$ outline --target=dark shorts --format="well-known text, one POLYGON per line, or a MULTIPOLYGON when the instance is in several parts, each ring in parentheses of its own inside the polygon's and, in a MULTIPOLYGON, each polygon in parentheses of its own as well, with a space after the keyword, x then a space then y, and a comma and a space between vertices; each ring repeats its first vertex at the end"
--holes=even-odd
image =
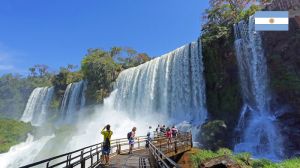
POLYGON ((133 146, 135 142, 134 143, 134 139, 130 139, 129 141, 129 145, 133 146))
POLYGON ((103 147, 102 152, 103 155, 109 155, 110 153, 110 147, 103 147))

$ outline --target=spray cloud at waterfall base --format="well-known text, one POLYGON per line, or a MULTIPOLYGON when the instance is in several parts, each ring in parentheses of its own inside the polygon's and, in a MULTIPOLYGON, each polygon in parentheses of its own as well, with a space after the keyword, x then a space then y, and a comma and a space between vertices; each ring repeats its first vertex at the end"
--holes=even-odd
POLYGON ((115 91, 111 93, 110 97, 105 99, 104 106, 99 106, 95 108, 95 112, 93 116, 85 121, 79 121, 78 130, 84 130, 79 132, 77 136, 72 137, 72 147, 83 141, 77 139, 89 139, 91 143, 99 141, 99 136, 94 132, 99 132, 101 128, 107 124, 111 124, 112 131, 115 131, 113 138, 124 138, 133 126, 137 126, 138 130, 137 135, 146 135, 147 130, 150 125, 155 129, 158 124, 171 126, 175 124, 183 131, 192 131, 195 135, 199 133, 199 126, 204 123, 207 115, 205 98, 205 82, 203 76, 203 72, 202 53, 200 41, 197 41, 184 46, 164 55, 139 66, 125 70, 118 76, 115 86, 115 91))
MULTIPOLYGON (((125 70, 118 76, 115 86, 115 90, 104 101, 103 105, 84 107, 85 101, 84 94, 86 87, 86 82, 81 81, 69 84, 66 89, 61 105, 59 119, 58 123, 52 123, 58 128, 58 132, 54 131, 56 136, 51 136, 44 141, 43 139, 50 136, 45 136, 36 140, 25 143, 23 153, 29 153, 32 145, 39 144, 40 140, 44 144, 35 150, 36 155, 29 159, 23 158, 21 154, 14 157, 21 160, 20 164, 25 164, 63 153, 68 152, 93 144, 98 143, 102 141, 101 129, 107 124, 110 124, 113 132, 113 139, 126 137, 127 133, 135 126, 137 129, 137 136, 145 136, 150 125, 154 128, 159 124, 169 126, 177 125, 178 128, 183 131, 192 131, 195 135, 199 133, 201 124, 203 124, 207 117, 205 90, 205 82, 203 76, 203 70, 201 42, 197 41, 184 46, 164 55, 139 66, 125 70), (85 115, 88 110, 89 114, 85 115)), ((47 95, 39 90, 50 90, 47 88, 38 88, 33 92, 31 97, 28 102, 32 102, 30 107, 34 107, 30 113, 32 119, 41 112, 35 109, 47 103, 46 110, 49 105, 47 95)), ((15 154, 11 150, 0 158, 2 159, 15 154)), ((16 166, 13 160, 7 161, 7 165, 16 166)), ((40 130, 45 130, 41 124, 40 130)), ((18 146, 15 146, 16 149, 22 149, 18 146)), ((46 116, 49 111, 45 110, 46 116)), ((32 120, 27 121, 32 123, 32 120)))
POLYGON ((262 46, 262 41, 259 32, 254 32, 254 18, 252 15, 249 19, 249 23, 242 21, 234 26, 235 32, 235 45, 240 77, 242 93, 245 105, 242 109, 241 114, 237 128, 242 134, 240 141, 235 146, 235 152, 249 152, 258 158, 265 158, 273 160, 281 160, 283 155, 282 139, 279 129, 276 124, 276 118, 271 111, 270 102, 272 98, 270 94, 266 60, 264 56, 264 52, 262 46))

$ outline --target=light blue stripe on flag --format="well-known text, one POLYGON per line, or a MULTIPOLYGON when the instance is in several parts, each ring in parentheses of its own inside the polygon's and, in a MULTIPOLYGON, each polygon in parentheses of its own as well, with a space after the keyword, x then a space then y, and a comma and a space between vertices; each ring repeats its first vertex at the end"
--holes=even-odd
POLYGON ((258 31, 288 31, 289 29, 289 25, 287 24, 256 24, 255 26, 255 30, 258 31))
POLYGON ((269 17, 274 18, 288 18, 289 16, 289 15, 288 11, 257 11, 255 14, 255 18, 271 18, 269 17))
POLYGON ((257 11, 254 16, 255 16, 255 31, 288 31, 289 27, 288 23, 289 15, 288 11, 257 11))

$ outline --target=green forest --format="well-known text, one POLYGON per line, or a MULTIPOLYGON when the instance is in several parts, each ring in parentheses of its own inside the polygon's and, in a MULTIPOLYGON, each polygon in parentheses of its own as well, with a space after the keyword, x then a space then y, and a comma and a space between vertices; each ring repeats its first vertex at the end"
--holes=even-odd
MULTIPOLYGON (((204 73, 206 84, 207 109, 210 114, 210 121, 203 125, 201 135, 205 149, 197 151, 192 157, 193 164, 196 168, 205 160, 223 156, 228 157, 242 167, 253 167, 257 168, 264 167, 268 168, 295 167, 299 166, 300 160, 297 158, 278 163, 274 163, 267 160, 253 160, 250 153, 235 154, 227 148, 232 148, 232 141, 235 135, 233 131, 236 125, 242 104, 242 97, 240 90, 237 62, 234 49, 234 33, 233 26, 242 20, 246 20, 257 11, 264 10, 266 4, 270 3, 272 0, 263 0, 259 1, 247 0, 209 0, 210 7, 203 13, 204 23, 201 30, 201 39, 203 51, 204 73)), ((140 65, 152 59, 147 53, 141 53, 129 47, 112 47, 111 49, 105 50, 98 48, 88 49, 79 66, 70 64, 60 68, 57 72, 50 72, 48 65, 34 65, 28 69, 28 75, 24 76, 17 74, 5 74, 0 77, 0 94, 2 98, 0 100, 0 153, 8 151, 10 147, 25 140, 28 132, 32 132, 36 129, 29 124, 17 121, 21 117, 26 105, 27 100, 34 87, 55 86, 55 95, 50 106, 53 117, 48 120, 56 120, 55 116, 59 113, 59 108, 66 88, 68 84, 84 80, 88 81, 86 93, 86 104, 91 105, 102 104, 105 98, 109 96, 113 88, 114 83, 121 72, 126 69, 140 65), (10 127, 10 131, 6 130, 10 127)), ((300 93, 299 83, 300 78, 293 70, 298 68, 297 63, 288 65, 282 68, 275 68, 285 58, 275 57, 273 52, 266 53, 270 68, 271 84, 272 89, 280 90, 278 101, 282 103, 293 99, 295 108, 299 106, 300 98, 296 95, 300 93)), ((295 43, 300 45, 299 38, 296 40, 291 39, 286 40, 286 44, 295 43)))
POLYGON ((51 103, 50 107, 53 114, 49 120, 55 120, 59 112, 59 108, 66 88, 68 84, 82 80, 88 80, 88 89, 86 93, 87 104, 89 105, 102 104, 104 98, 108 97, 113 88, 113 83, 121 71, 128 68, 133 67, 151 60, 151 58, 145 53, 139 53, 132 48, 124 47, 113 47, 109 50, 97 49, 88 49, 87 54, 83 57, 80 67, 73 65, 69 65, 60 68, 59 72, 50 72, 48 65, 35 65, 32 67, 28 68, 28 76, 23 76, 19 74, 5 74, 0 77, 0 93, 1 97, 0 102, 0 153, 8 151, 10 147, 26 140, 27 134, 35 129, 28 123, 18 121, 22 115, 29 97, 35 87, 55 86, 55 95, 51 103))

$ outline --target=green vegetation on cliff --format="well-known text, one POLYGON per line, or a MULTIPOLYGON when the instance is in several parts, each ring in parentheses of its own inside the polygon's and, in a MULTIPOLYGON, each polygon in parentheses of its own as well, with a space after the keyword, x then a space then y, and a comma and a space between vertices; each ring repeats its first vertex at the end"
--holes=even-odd
POLYGON ((26 123, 18 121, 6 119, 0 119, 0 153, 7 152, 11 146, 15 145, 21 142, 26 140, 27 136, 28 133, 33 131, 33 127, 28 123, 26 123))
POLYGON ((251 154, 247 153, 234 154, 231 150, 224 148, 222 148, 217 151, 213 152, 209 150, 202 150, 193 155, 191 158, 195 167, 199 167, 199 165, 205 162, 209 161, 213 159, 219 158, 223 156, 225 156, 229 159, 236 163, 236 164, 242 168, 296 168, 300 167, 300 158, 289 159, 278 163, 275 163, 265 159, 253 159, 251 158, 251 154))
POLYGON ((16 74, 15 75, 11 74, 7 74, 0 77, 0 118, 8 118, 19 119, 21 116, 25 108, 27 100, 29 97, 33 89, 37 87, 48 86, 51 84, 51 76, 50 74, 46 74, 42 76, 31 76, 31 75, 25 78, 20 75, 16 74))
POLYGON ((50 118, 55 119, 59 111, 61 102, 66 88, 68 84, 82 80, 88 80, 88 85, 86 93, 87 104, 91 104, 102 103, 104 98, 108 96, 112 90, 114 82, 121 71, 125 69, 139 65, 152 59, 145 53, 139 53, 133 49, 126 47, 123 48, 119 47, 113 47, 107 51, 100 49, 89 49, 87 55, 83 58, 80 69, 78 66, 69 64, 65 67, 61 67, 58 73, 53 72, 49 72, 49 66, 39 64, 29 68, 29 75, 25 77, 17 74, 6 74, 0 77, 0 118, 6 118, 19 119, 22 115, 29 97, 34 88, 38 87, 53 86, 55 87, 55 93, 49 108, 53 114, 50 118))
MULTIPOLYGON (((226 130, 226 139, 222 139, 222 147, 226 146, 230 147, 231 142, 230 141, 234 135, 233 131, 238 119, 240 110, 242 107, 242 96, 240 90, 240 84, 237 63, 234 46, 234 36, 233 25, 241 20, 248 20, 249 16, 254 14, 256 11, 261 9, 263 4, 268 1, 262 1, 260 5, 250 0, 243 1, 237 0, 210 0, 210 7, 205 11, 204 16, 206 20, 202 30, 203 33, 201 39, 202 41, 203 51, 204 73, 206 82, 207 108, 210 114, 210 120, 223 120, 228 127, 226 130)), ((214 150, 216 147, 215 145, 211 146, 214 150)))
POLYGON ((147 54, 143 53, 138 53, 134 50, 129 48, 114 47, 107 51, 99 49, 89 49, 87 55, 83 59, 81 65, 81 70, 85 79, 88 81, 87 91, 86 94, 86 98, 89 104, 102 103, 104 98, 108 97, 113 88, 113 83, 117 78, 119 73, 124 69, 136 66, 141 64, 150 60, 150 58, 147 54))

